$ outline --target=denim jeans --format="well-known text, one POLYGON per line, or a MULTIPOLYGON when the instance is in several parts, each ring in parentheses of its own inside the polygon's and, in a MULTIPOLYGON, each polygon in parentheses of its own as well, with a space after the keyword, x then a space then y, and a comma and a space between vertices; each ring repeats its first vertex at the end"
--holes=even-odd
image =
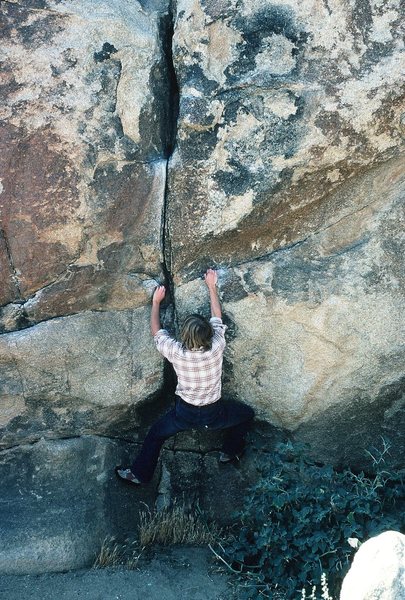
POLYGON ((140 452, 130 467, 132 472, 141 482, 146 483, 152 479, 162 445, 169 438, 179 432, 193 429, 202 430, 226 430, 223 446, 223 452, 232 456, 238 454, 243 450, 245 442, 245 435, 254 416, 254 410, 243 403, 231 400, 225 401, 221 399, 214 403, 199 407, 185 402, 179 396, 175 396, 175 407, 153 424, 145 439, 140 452))

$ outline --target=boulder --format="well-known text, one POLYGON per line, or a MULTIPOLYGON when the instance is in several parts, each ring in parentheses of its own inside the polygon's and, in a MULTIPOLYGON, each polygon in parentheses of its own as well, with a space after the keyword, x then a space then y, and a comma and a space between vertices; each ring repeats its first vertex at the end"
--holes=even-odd
POLYGON ((173 55, 180 86, 180 99, 177 146, 169 165, 167 223, 170 246, 169 262, 176 288, 176 305, 179 321, 188 312, 207 311, 207 296, 200 276, 209 265, 220 269, 220 288, 228 326, 229 343, 225 365, 225 391, 252 404, 260 418, 293 433, 298 439, 310 443, 318 459, 365 467, 367 451, 381 435, 391 442, 392 462, 403 462, 405 414, 403 399, 403 240, 403 206, 404 192, 399 33, 397 9, 319 5, 312 2, 270 4, 261 1, 237 3, 183 0, 177 3, 177 17, 173 41, 173 55))
POLYGON ((152 504, 155 493, 155 484, 134 494, 134 490, 117 479, 111 466, 128 461, 135 451, 133 444, 90 436, 83 436, 74 439, 64 440, 41 440, 35 444, 16 447, 0 453, 0 470, 2 485, 2 505, 0 557, 0 572, 12 574, 28 573, 33 574, 74 569, 91 566, 99 553, 104 539, 113 536, 121 540, 128 535, 136 536, 140 507, 145 503, 152 504))
MULTIPOLYGON (((107 513, 125 514, 125 496, 112 507, 106 486, 119 452, 126 452, 126 442, 141 441, 148 426, 169 403, 174 379, 153 346, 149 330, 149 299, 157 282, 166 281, 170 294, 162 318, 175 331, 184 314, 198 310, 209 316, 208 294, 201 277, 207 267, 217 267, 228 340, 224 366, 224 394, 252 404, 266 438, 287 433, 310 444, 317 459, 364 468, 368 464, 365 452, 383 436, 393 465, 403 462, 405 424, 402 328, 403 132, 400 14, 397 4, 290 2, 199 0, 134 2, 130 0, 15 0, 2 3, 2 96, 0 136, 0 462, 7 476, 3 502, 7 516, 3 569, 28 572, 71 568, 89 563, 102 536, 120 529, 107 513), (74 524, 74 501, 78 498, 78 529, 74 524), (49 526, 47 512, 59 523, 49 526)), ((255 453, 248 453, 245 467, 221 470, 213 453, 220 441, 193 433, 166 444, 161 480, 139 494, 150 501, 157 487, 161 504, 183 497, 188 486, 190 505, 217 506, 218 519, 242 501, 243 485, 255 480, 255 453)))
MULTIPOLYGON (((26 2, 3 2, 1 10, 3 75, 2 84, 0 174, 0 398, 0 466, 2 473, 2 521, 0 570, 7 572, 39 572, 69 569, 91 564, 106 534, 125 533, 135 527, 138 506, 114 477, 113 467, 125 459, 117 455, 129 445, 111 438, 135 440, 140 434, 138 406, 156 398, 163 381, 163 362, 153 346, 149 328, 149 306, 152 289, 163 276, 161 235, 166 181, 166 158, 171 132, 165 125, 170 106, 167 59, 164 48, 167 31, 167 3, 157 1, 145 7, 133 2, 30 0, 26 2)), ((154 494, 154 485, 138 496, 149 501, 154 494)))
POLYGON ((36 441, 42 437, 50 438, 79 436, 85 434, 98 434, 122 437, 133 434, 139 420, 136 415, 136 404, 154 397, 162 384, 162 359, 155 349, 149 333, 149 308, 140 308, 133 310, 110 312, 87 312, 49 320, 32 327, 0 336, 0 391, 2 399, 2 409, 0 419, 1 442, 0 447, 8 447, 36 441))
MULTIPOLYGON (((270 253, 297 244, 338 219, 345 211, 341 192, 376 166, 401 153, 403 128, 402 111, 401 39, 398 7, 328 4, 311 1, 269 3, 263 0, 233 2, 205 0, 179 0, 176 4, 176 17, 173 41, 173 58, 179 82, 180 94, 177 146, 170 163, 168 206, 168 228, 171 244, 171 268, 175 282, 179 283, 199 272, 212 262, 225 265, 264 257, 270 253)), ((355 209, 362 208, 360 198, 355 209)))
POLYGON ((386 531, 362 544, 355 556, 351 567, 343 582, 339 600, 400 600, 405 598, 405 536, 396 531, 386 531))
MULTIPOLYGON (((401 246, 401 222, 402 204, 400 164, 395 160, 335 194, 336 207, 345 198, 359 201, 364 207, 347 214, 301 242, 257 260, 248 261, 220 270, 220 287, 228 330, 228 345, 225 364, 225 390, 255 407, 258 418, 293 432, 297 439, 309 443, 318 459, 363 467, 366 463, 366 453, 382 435, 392 444, 390 460, 401 465, 405 440, 405 408, 403 402, 403 357, 402 294, 403 278, 401 246)), ((207 313, 207 297, 202 279, 195 279, 179 286, 176 291, 176 307, 180 317, 195 310, 207 313)))
POLYGON ((167 129, 163 125, 167 120, 169 99, 164 87, 167 80, 167 61, 162 46, 162 32, 165 25, 164 2, 145 11, 138 2, 96 0, 57 2, 4 2, 2 8, 2 28, 5 75, 2 91, 0 230, 0 264, 5 275, 0 300, 6 314, 0 322, 6 332, 50 318, 90 309, 125 309, 145 305, 151 295, 144 283, 162 277, 161 223, 166 175, 167 129), (8 310, 10 304, 20 306, 20 311, 8 310))

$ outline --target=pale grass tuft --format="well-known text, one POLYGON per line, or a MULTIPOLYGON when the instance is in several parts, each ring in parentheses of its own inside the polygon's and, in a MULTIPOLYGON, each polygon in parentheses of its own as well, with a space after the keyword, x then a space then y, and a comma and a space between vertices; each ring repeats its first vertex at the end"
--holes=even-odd
MULTIPOLYGON (((321 578, 321 587, 322 591, 320 599, 324 600, 333 600, 332 595, 330 597, 326 573, 322 573, 321 578)), ((301 600, 317 600, 316 590, 317 591, 316 586, 312 586, 311 595, 307 597, 305 587, 301 591, 301 600)))
POLYGON ((128 539, 121 543, 117 542, 114 537, 106 537, 103 542, 99 553, 93 565, 94 568, 99 568, 123 566, 129 569, 136 569, 138 565, 138 562, 143 551, 142 547, 140 548, 137 541, 130 542, 128 539))
POLYGON ((332 600, 334 599, 330 596, 329 591, 326 574, 322 572, 321 578, 322 598, 325 600, 332 600))
POLYGON ((181 506, 173 505, 172 507, 153 512, 148 509, 140 512, 139 541, 140 546, 144 547, 152 545, 174 545, 178 544, 193 545, 204 545, 212 543, 221 535, 221 530, 214 524, 208 524, 201 512, 191 512, 181 506))

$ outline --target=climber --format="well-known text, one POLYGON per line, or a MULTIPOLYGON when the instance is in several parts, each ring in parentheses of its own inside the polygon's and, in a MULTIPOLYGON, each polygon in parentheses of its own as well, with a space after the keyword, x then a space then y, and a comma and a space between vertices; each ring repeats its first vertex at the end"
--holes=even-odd
POLYGON ((204 277, 209 293, 211 309, 211 320, 197 314, 190 315, 184 320, 181 330, 181 342, 174 340, 160 324, 160 305, 164 298, 166 291, 164 286, 158 286, 153 293, 151 320, 151 330, 158 351, 172 363, 178 379, 175 395, 175 407, 153 424, 146 437, 138 455, 130 467, 117 466, 115 470, 117 476, 128 483, 137 485, 148 482, 152 479, 161 448, 165 440, 179 432, 193 429, 204 430, 216 430, 225 429, 223 448, 219 458, 220 463, 226 463, 240 459, 245 443, 245 435, 254 416, 254 410, 243 403, 232 400, 225 401, 221 397, 221 385, 223 354, 225 346, 225 326, 222 321, 222 314, 217 289, 217 272, 209 268, 204 277))

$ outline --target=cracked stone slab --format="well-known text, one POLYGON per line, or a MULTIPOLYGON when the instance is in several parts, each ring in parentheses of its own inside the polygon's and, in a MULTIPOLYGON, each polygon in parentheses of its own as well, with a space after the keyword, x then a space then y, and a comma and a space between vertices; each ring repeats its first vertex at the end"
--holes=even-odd
POLYGON ((151 504, 155 491, 154 484, 147 489, 139 490, 135 498, 132 489, 123 485, 115 476, 114 466, 128 461, 134 450, 131 444, 115 440, 87 436, 73 439, 55 440, 42 440, 35 444, 22 446, 0 452, 0 470, 2 483, 2 524, 0 556, 0 572, 12 574, 34 574, 75 569, 92 566, 106 537, 134 535, 139 521, 139 510, 144 503, 151 504))
POLYGON ((149 308, 140 308, 118 312, 87 312, 77 315, 49 320, 30 328, 0 336, 0 389, 2 398, 0 446, 5 447, 35 441, 42 437, 54 438, 92 433, 117 436, 132 435, 139 422, 136 411, 137 405, 155 397, 163 382, 162 359, 155 349, 149 333, 149 308))
POLYGON ((168 226, 171 240, 173 277, 179 282, 183 277, 191 279, 211 261, 226 264, 263 256, 301 240, 335 218, 340 207, 328 201, 337 190, 345 190, 357 177, 403 152, 403 97, 401 13, 398 2, 361 4, 321 3, 315 1, 270 3, 260 0, 238 2, 202 0, 180 0, 176 5, 173 57, 179 81, 180 97, 177 147, 170 163, 168 226))
MULTIPOLYGON (((234 524, 234 516, 237 511, 242 509, 247 489, 257 481, 257 461, 265 461, 269 458, 263 454, 259 456, 253 442, 255 435, 251 434, 245 453, 240 462, 225 464, 219 464, 219 451, 196 452, 178 451, 174 452, 168 451, 162 455, 162 476, 159 486, 158 506, 184 506, 187 510, 202 511, 208 518, 222 528, 234 524)), ((272 429, 273 438, 278 440, 281 433, 272 429)))
MULTIPOLYGON (((391 442, 390 460, 398 464, 404 451, 403 355, 403 293, 404 283, 403 256, 404 188, 402 162, 394 159, 363 176, 330 197, 328 201, 336 207, 333 222, 326 220, 318 230, 303 237, 300 242, 273 252, 259 260, 252 259, 219 268, 219 288, 224 311, 224 321, 228 325, 224 369, 224 392, 252 405, 260 419, 295 433, 296 438, 309 443, 318 459, 363 467, 367 462, 366 451, 382 436, 391 442)), ((196 311, 209 316, 209 298, 202 278, 188 280, 184 277, 176 289, 176 306, 179 318, 196 311)))
POLYGON ((164 122, 169 101, 164 91, 168 81, 167 62, 161 41, 162 20, 168 9, 163 2, 156 2, 145 11, 139 3, 96 1, 45 1, 37 3, 4 2, 2 8, 3 53, 4 78, 2 86, 0 176, 0 227, 3 233, 0 243, 0 264, 5 273, 0 300, 1 305, 26 301, 25 318, 31 323, 88 309, 125 309, 147 304, 150 294, 142 282, 162 277, 160 244, 166 172, 164 122))

